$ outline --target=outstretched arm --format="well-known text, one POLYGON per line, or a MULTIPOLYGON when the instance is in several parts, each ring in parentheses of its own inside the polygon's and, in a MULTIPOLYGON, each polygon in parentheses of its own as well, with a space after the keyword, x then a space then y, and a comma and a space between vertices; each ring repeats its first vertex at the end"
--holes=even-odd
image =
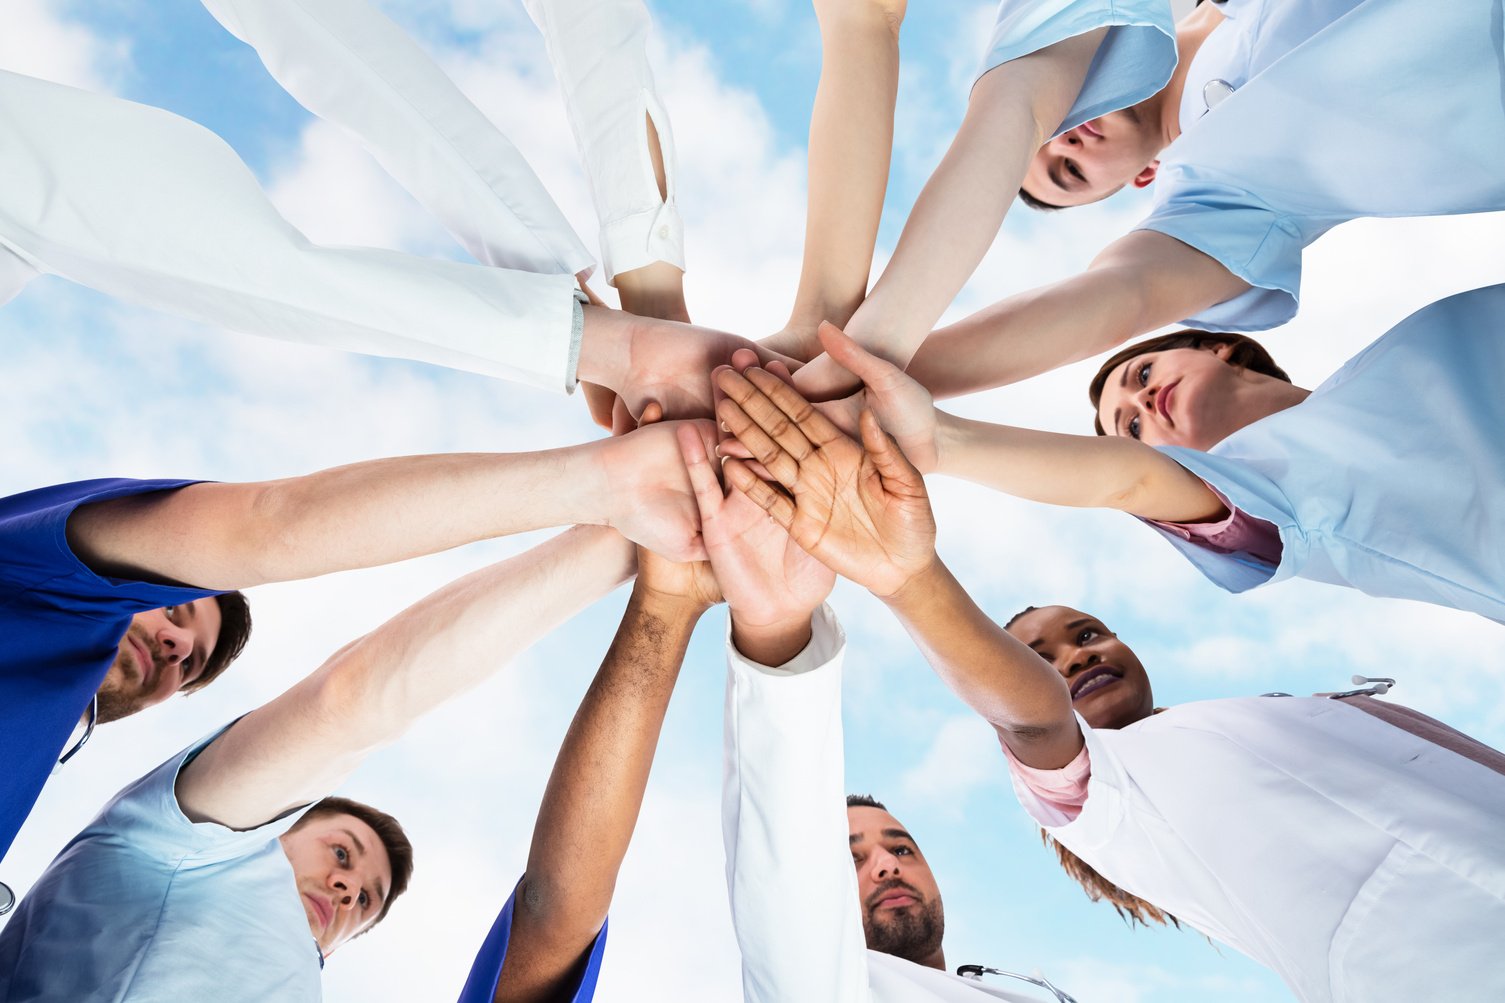
POLYGON ((543 1003, 563 997, 604 924, 620 866, 635 826, 666 710, 695 624, 719 595, 708 567, 702 564, 673 564, 650 552, 639 550, 639 575, 615 638, 564 739, 540 807, 525 874, 517 890, 511 931, 495 997, 496 1003, 543 1003))
POLYGON ((1213 258, 1172 237, 1152 231, 1136 231, 1110 244, 1081 275, 1007 298, 937 332, 922 344, 908 366, 908 373, 942 399, 1013 383, 1109 350, 1133 338, 1177 322, 1243 293, 1250 287, 1213 258))
MULTIPOLYGON (((876 354, 904 367, 970 276, 996 236, 1031 161, 1071 107, 1106 29, 1098 29, 1060 42, 986 72, 973 89, 964 121, 944 158, 917 199, 889 265, 846 327, 854 337, 876 354)), ((827 398, 855 388, 847 375, 825 361, 817 361, 795 378, 803 392, 827 398)))
POLYGON ((899 32, 906 6, 905 0, 814 0, 822 44, 821 73, 811 117, 808 153, 807 210, 803 261, 794 307, 785 329, 765 343, 805 361, 821 352, 814 335, 822 320, 845 325, 866 294, 892 154, 893 120, 899 69, 899 32))
POLYGON ((861 445, 839 431, 789 387, 753 368, 742 377, 723 375, 720 381, 728 396, 720 417, 790 493, 787 497, 761 482, 737 461, 728 461, 729 476, 816 557, 873 592, 894 610, 942 680, 989 721, 1022 762, 1047 769, 1066 765, 1082 746, 1065 683, 1054 669, 983 614, 936 556, 934 522, 922 477, 880 427, 872 411, 863 412, 861 445))
MULTIPOLYGON (((231 589, 389 563, 487 538, 570 523, 613 525, 631 538, 680 556, 699 556, 697 517, 671 425, 574 447, 523 454, 450 454, 373 460, 284 480, 245 484, 196 484, 174 492, 133 496, 82 507, 69 522, 69 539, 77 554, 97 572, 186 583, 206 588, 231 589)), ((709 422, 694 425, 709 436, 709 422)))
POLYGON ((176 785, 183 812, 196 821, 213 821, 237 829, 252 828, 329 794, 373 751, 395 740, 422 715, 489 676, 538 639, 625 580, 633 571, 633 550, 614 530, 578 526, 527 552, 453 582, 337 652, 316 671, 267 704, 243 717, 184 769, 176 785))

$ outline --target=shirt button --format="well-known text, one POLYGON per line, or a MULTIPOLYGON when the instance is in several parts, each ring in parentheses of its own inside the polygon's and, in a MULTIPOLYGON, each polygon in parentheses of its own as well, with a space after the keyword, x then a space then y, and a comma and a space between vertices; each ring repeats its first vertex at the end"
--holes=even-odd
POLYGON ((669 235, 669 229, 666 225, 660 227, 658 230, 658 237, 661 239, 668 239, 669 235))

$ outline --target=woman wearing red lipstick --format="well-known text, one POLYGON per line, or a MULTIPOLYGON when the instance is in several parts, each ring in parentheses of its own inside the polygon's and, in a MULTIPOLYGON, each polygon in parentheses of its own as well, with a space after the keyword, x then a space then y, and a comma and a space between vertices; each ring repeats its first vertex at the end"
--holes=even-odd
POLYGON ((1435 998, 1438 981, 1466 984, 1468 999, 1505 999, 1505 972, 1488 931, 1505 921, 1505 869, 1499 862, 1499 834, 1505 823, 1505 756, 1422 715, 1365 697, 1360 708, 1327 697, 1210 699, 1156 712, 1147 674, 1132 651, 1095 617, 1063 606, 1027 611, 1006 630, 984 614, 935 553, 935 523, 923 480, 869 410, 862 415, 859 445, 777 378, 756 367, 717 376, 726 397, 717 415, 789 494, 776 491, 736 459, 726 462, 726 476, 823 563, 873 592, 895 613, 943 681, 992 725, 1013 766, 1020 801, 1049 834, 1121 893, 1111 899, 1140 919, 1173 917, 1267 965, 1304 1001, 1409 1001, 1435 998))

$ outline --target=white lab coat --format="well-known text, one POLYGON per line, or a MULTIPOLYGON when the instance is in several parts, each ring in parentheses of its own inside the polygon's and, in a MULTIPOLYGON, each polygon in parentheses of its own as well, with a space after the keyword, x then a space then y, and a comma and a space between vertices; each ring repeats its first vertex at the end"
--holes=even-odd
POLYGON ((772 668, 748 661, 728 642, 723 823, 733 921, 742 955, 744 998, 754 1003, 978 1003, 985 1000, 1035 1001, 1040 996, 1011 993, 867 949, 861 919, 856 878, 848 844, 840 697, 844 636, 830 608, 824 607, 814 617, 814 635, 806 650, 785 666, 772 668))
POLYGON ((1180 921, 1272 968, 1307 1003, 1407 1003, 1444 999, 1505 1000, 1505 966, 1495 933, 1505 926, 1505 776, 1335 699, 1254 697, 1182 704, 1120 730, 1095 730, 1082 723, 1091 762, 1088 797, 1079 817, 1065 824, 1041 811, 1036 818, 1060 842, 1118 886, 1174 914, 1180 921))

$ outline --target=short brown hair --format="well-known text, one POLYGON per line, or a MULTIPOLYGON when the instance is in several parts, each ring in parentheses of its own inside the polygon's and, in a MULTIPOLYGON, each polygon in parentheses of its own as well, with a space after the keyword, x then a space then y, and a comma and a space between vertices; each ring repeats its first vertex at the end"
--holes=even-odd
POLYGON ((1286 371, 1277 364, 1262 344, 1247 336, 1231 333, 1216 333, 1192 329, 1187 329, 1150 338, 1122 349, 1106 360, 1089 384, 1088 392, 1094 413, 1094 428, 1097 435, 1104 436, 1106 432, 1097 413, 1108 376, 1121 364, 1141 354, 1185 348, 1201 348, 1208 345, 1232 345, 1233 349, 1227 360, 1230 365, 1279 379, 1288 383, 1292 382, 1286 371))
POLYGON ((1135 922, 1147 926, 1152 921, 1162 924, 1169 923, 1179 928, 1179 922, 1175 916, 1120 888, 1102 876, 1095 869, 1051 837, 1047 830, 1041 829, 1042 842, 1055 850, 1062 868, 1082 886, 1091 901, 1107 901, 1132 928, 1135 922))
POLYGON ((252 622, 248 602, 244 594, 238 591, 230 591, 215 596, 221 615, 221 627, 212 653, 198 677, 180 688, 182 693, 191 693, 206 687, 224 672, 243 650, 250 637, 252 622))
POLYGON ((385 918, 394 902, 408 887, 414 867, 412 845, 401 825, 394 817, 370 806, 344 797, 331 796, 314 803, 288 831, 292 833, 317 818, 338 815, 349 815, 368 825, 376 834, 387 851, 391 868, 391 882, 381 911, 368 931, 385 918))

